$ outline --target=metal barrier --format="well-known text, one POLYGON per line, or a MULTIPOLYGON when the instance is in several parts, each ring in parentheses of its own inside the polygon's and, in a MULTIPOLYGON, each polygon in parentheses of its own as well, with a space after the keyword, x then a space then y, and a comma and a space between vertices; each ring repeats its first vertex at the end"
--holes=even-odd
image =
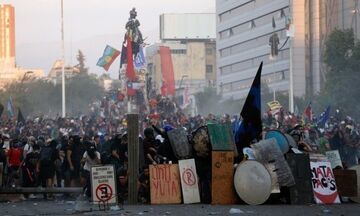
POLYGON ((5 188, 1 188, 0 186, 0 194, 32 194, 51 193, 77 193, 79 194, 83 192, 83 188, 79 187, 75 187, 59 188, 55 187, 51 188, 33 187, 25 187, 5 188))

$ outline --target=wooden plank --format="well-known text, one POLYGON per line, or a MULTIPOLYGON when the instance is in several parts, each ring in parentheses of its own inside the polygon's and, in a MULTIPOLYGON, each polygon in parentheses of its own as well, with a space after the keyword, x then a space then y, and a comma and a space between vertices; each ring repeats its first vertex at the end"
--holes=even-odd
POLYGON ((172 130, 167 133, 168 137, 169 137, 170 143, 174 152, 175 156, 179 159, 186 159, 191 157, 192 155, 192 147, 189 143, 187 136, 187 133, 184 128, 178 128, 173 130, 172 130))
POLYGON ((339 195, 342 196, 350 197, 357 196, 357 175, 356 170, 336 170, 336 169, 332 171, 334 174, 339 195))
POLYGON ((208 132, 213 151, 230 151, 234 150, 234 142, 232 134, 231 129, 227 124, 217 124, 211 123, 207 125, 208 127, 208 132))
POLYGON ((234 177, 233 179, 234 173, 233 163, 234 157, 234 152, 230 151, 212 151, 212 181, 211 186, 212 200, 211 204, 232 204, 236 203, 237 198, 234 187, 234 177))
POLYGON ((357 165, 350 167, 349 170, 355 170, 357 175, 357 195, 349 198, 351 199, 351 200, 357 203, 360 203, 360 165, 357 165))
POLYGON ((200 197, 197 173, 196 171, 195 160, 193 159, 190 159, 186 160, 179 160, 179 167, 181 182, 182 189, 183 199, 184 204, 196 203, 200 203, 200 197))
POLYGON ((177 204, 181 203, 181 195, 180 182, 179 169, 177 164, 162 164, 158 165, 149 165, 150 177, 150 184, 151 204, 177 204))
POLYGON ((314 200, 311 182, 311 178, 310 161, 309 155, 305 154, 298 154, 290 153, 286 155, 288 163, 295 180, 295 185, 289 188, 290 192, 290 198, 291 204, 295 204, 297 205, 313 203, 314 200))
POLYGON ((137 181, 139 169, 139 118, 138 114, 128 114, 127 116, 128 130, 128 200, 129 204, 137 204, 137 197, 138 193, 137 186, 137 181))

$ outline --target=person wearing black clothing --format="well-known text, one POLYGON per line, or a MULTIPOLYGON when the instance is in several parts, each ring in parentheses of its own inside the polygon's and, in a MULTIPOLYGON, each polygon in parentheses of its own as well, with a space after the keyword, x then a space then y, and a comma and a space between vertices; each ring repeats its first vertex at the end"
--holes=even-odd
POLYGON ((143 141, 144 153, 145 163, 148 165, 152 164, 156 164, 156 159, 155 159, 157 152, 156 147, 157 149, 158 143, 158 142, 155 138, 153 129, 151 128, 146 128, 144 131, 144 135, 145 137, 143 141))
MULTIPOLYGON (((52 140, 47 140, 44 147, 41 149, 40 154, 40 159, 38 163, 38 171, 40 171, 40 175, 41 183, 43 187, 52 187, 53 185, 53 179, 55 175, 55 162, 58 158, 56 152, 55 146, 52 145, 52 140)), ((44 194, 44 198, 46 199, 48 195, 44 194)))
POLYGON ((81 158, 84 152, 81 145, 80 138, 79 136, 73 136, 69 138, 69 145, 66 152, 67 160, 67 161, 69 165, 70 171, 71 187, 75 187, 80 185, 80 171, 81 163, 80 165, 81 158))
POLYGON ((33 151, 30 153, 28 153, 22 165, 22 170, 23 176, 22 174, 23 180, 23 187, 33 187, 37 186, 37 176, 36 171, 37 165, 40 159, 40 146, 36 144, 34 144, 33 147, 33 151))
POLYGON ((138 198, 139 202, 144 203, 142 204, 149 203, 150 203, 150 181, 149 172, 149 168, 146 164, 143 168, 143 172, 140 175, 138 179, 138 198))

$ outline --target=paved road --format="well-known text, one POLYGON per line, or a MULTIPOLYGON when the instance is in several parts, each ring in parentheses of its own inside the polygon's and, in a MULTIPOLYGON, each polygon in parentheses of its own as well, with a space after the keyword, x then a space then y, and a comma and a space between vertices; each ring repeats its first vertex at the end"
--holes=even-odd
POLYGON ((130 215, 141 215, 145 216, 149 215, 164 215, 162 216, 175 215, 187 216, 194 215, 237 215, 241 216, 245 215, 254 216, 262 215, 260 216, 273 215, 280 216, 284 215, 315 216, 329 215, 334 216, 360 216, 360 204, 346 204, 326 206, 316 205, 297 206, 293 205, 272 205, 252 206, 244 205, 222 206, 215 206, 198 204, 196 205, 144 205, 134 206, 126 205, 121 209, 104 212, 98 210, 98 206, 90 205, 85 201, 78 200, 76 201, 65 201, 61 200, 49 201, 40 200, 40 199, 38 200, 30 200, 13 203, 0 203, 0 215, 4 216, 27 215, 121 215, 125 216, 130 215), (231 208, 239 209, 243 213, 231 214, 229 212, 231 208))

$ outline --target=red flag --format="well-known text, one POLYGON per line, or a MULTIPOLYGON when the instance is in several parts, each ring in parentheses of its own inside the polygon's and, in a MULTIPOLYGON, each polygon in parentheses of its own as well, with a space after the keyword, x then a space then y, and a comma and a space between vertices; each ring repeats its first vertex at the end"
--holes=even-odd
POLYGON ((133 84, 130 80, 127 84, 127 94, 128 96, 132 96, 136 95, 136 89, 133 88, 133 84))
POLYGON ((161 88, 161 96, 165 96, 164 97, 168 95, 168 92, 166 83, 163 81, 161 88))
POLYGON ((162 95, 165 94, 164 96, 171 95, 175 95, 175 85, 174 72, 172 59, 170 49, 169 47, 161 46, 160 47, 160 48, 161 68, 163 80, 163 86, 161 90, 162 95))
POLYGON ((304 116, 311 121, 312 121, 312 109, 311 102, 310 102, 304 111, 303 116, 304 116))
POLYGON ((130 37, 128 37, 127 40, 127 77, 129 81, 135 81, 136 77, 135 70, 134 72, 133 58, 132 47, 132 43, 130 37))

